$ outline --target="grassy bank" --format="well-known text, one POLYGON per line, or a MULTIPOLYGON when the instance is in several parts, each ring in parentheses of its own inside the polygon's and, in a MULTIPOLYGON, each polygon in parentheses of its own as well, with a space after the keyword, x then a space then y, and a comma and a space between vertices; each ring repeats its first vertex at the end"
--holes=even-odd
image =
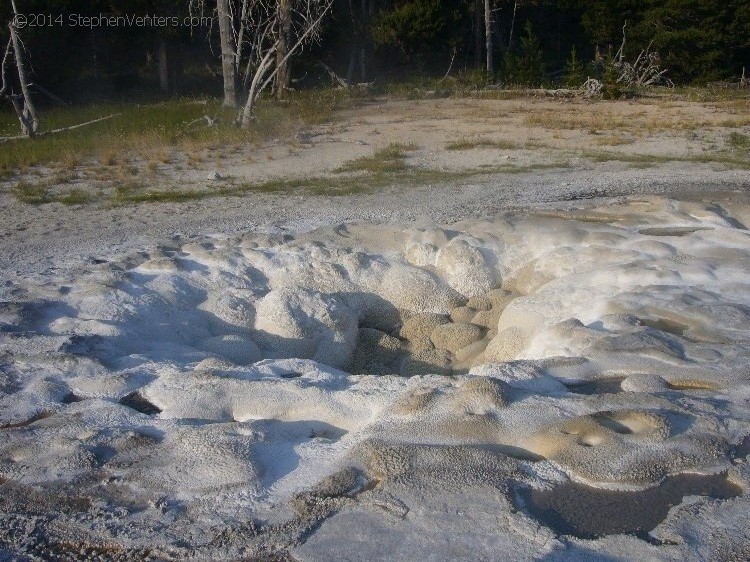
MULTIPOLYGON (((268 99, 259 105, 252 126, 245 130, 235 127, 236 112, 222 108, 220 100, 183 99, 151 104, 110 104, 43 111, 43 131, 60 128, 111 115, 109 119, 75 130, 0 143, 0 179, 5 178, 6 192, 22 203, 34 205, 49 203, 123 205, 151 202, 176 202, 221 196, 241 196, 249 192, 343 195, 397 187, 457 183, 475 176, 540 172, 547 169, 594 165, 611 162, 642 168, 676 163, 715 164, 724 169, 750 169, 750 92, 720 91, 711 102, 706 89, 698 103, 698 90, 651 90, 639 100, 559 100, 527 92, 524 97, 488 101, 486 91, 453 90, 438 99, 427 91, 423 100, 397 94, 378 95, 370 91, 322 90, 292 93, 284 102, 268 99)), ((0 114, 0 136, 17 134, 17 124, 12 114, 0 114)))
MULTIPOLYGON (((284 103, 268 101, 257 106, 255 121, 249 129, 243 130, 235 126, 236 112, 222 107, 220 100, 199 100, 183 99, 151 104, 102 104, 79 107, 46 109, 41 114, 43 132, 67 127, 112 115, 112 118, 79 128, 54 134, 45 134, 35 140, 19 139, 0 143, 0 176, 6 176, 39 165, 71 170, 82 164, 91 164, 112 167, 136 158, 155 163, 169 163, 171 150, 180 150, 197 158, 200 150, 220 150, 224 147, 259 142, 272 137, 289 134, 303 126, 320 123, 330 119, 334 111, 349 103, 350 96, 335 90, 320 90, 315 92, 293 93, 284 103), (210 127, 206 115, 215 123, 210 127)), ((0 137, 17 135, 19 127, 14 113, 0 111, 0 137)))

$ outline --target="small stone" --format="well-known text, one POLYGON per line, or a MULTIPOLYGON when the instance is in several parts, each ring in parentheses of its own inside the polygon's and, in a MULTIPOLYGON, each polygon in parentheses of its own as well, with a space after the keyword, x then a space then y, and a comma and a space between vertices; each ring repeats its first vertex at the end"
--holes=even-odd
POLYGON ((430 340, 430 335, 436 327, 445 324, 449 322, 448 317, 440 314, 427 313, 416 315, 408 319, 404 324, 400 331, 400 337, 409 341, 413 349, 429 349, 433 346, 430 340))
POLYGON ((462 306, 453 309, 450 314, 450 317, 453 322, 460 323, 470 323, 474 317, 477 311, 473 308, 466 306, 462 306))
POLYGON ((496 309, 494 308, 490 310, 484 310, 477 312, 475 316, 472 318, 471 323, 491 329, 495 329, 497 327, 499 319, 502 314, 502 309, 496 309))
POLYGON ((467 302, 467 306, 472 308, 478 311, 487 311, 492 309, 492 302, 487 296, 483 295, 484 296, 473 297, 467 302))
POLYGON ((360 328, 357 344, 352 363, 352 374, 363 374, 380 375, 393 373, 398 370, 397 364, 402 352, 402 341, 378 330, 367 328, 360 328))
POLYGON ((431 349, 433 350, 420 350, 413 353, 405 359, 401 367, 400 374, 403 376, 415 376, 432 374, 445 375, 451 374, 450 362, 448 353, 444 351, 431 349))
POLYGON ((477 325, 465 323, 452 323, 439 326, 431 333, 430 339, 437 349, 443 349, 454 353, 463 348, 481 339, 484 335, 484 330, 477 325))
POLYGON ((493 309, 498 309, 503 310, 516 296, 511 291, 507 291, 502 289, 493 289, 484 296, 491 301, 493 309))
POLYGON ((483 340, 479 340, 468 345, 455 352, 455 358, 456 364, 454 364, 454 369, 457 368, 464 369, 469 366, 470 366, 474 359, 480 356, 486 348, 489 342, 488 340, 484 339, 483 340))
POLYGON ((655 374, 643 373, 637 373, 628 376, 621 384, 621 388, 627 392, 642 392, 646 393, 661 392, 668 390, 668 382, 660 376, 655 374))

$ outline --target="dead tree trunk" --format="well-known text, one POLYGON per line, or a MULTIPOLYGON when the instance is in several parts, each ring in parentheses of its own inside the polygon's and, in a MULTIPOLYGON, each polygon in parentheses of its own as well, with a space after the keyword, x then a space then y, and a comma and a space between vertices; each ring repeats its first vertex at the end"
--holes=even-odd
POLYGON ((354 85, 358 82, 365 83, 368 77, 368 27, 373 19, 377 9, 377 4, 375 0, 361 0, 358 10, 355 7, 353 0, 349 0, 348 5, 352 28, 352 41, 348 67, 346 75, 346 82, 350 85, 354 85), (358 81, 355 75, 357 74, 357 66, 359 66, 359 76, 358 81))
POLYGON ((357 56, 358 40, 358 23, 354 9, 353 0, 349 0, 348 5, 352 28, 352 37, 353 39, 350 53, 349 62, 346 75, 346 81, 348 85, 353 84, 357 56))
POLYGON ((489 79, 493 76, 494 72, 493 50, 492 31, 492 19, 491 0, 484 0, 485 37, 486 47, 486 71, 489 79))
POLYGON ((483 65, 482 59, 483 45, 483 0, 475 0, 474 11, 474 36, 475 66, 477 69, 481 69, 483 65))
MULTIPOLYGON (((39 118, 30 93, 29 86, 24 63, 23 51, 23 47, 19 38, 14 17, 9 26, 10 34, 10 40, 9 49, 12 45, 21 93, 20 95, 10 92, 10 98, 20 123, 22 134, 31 138, 35 137, 39 129, 39 118)), ((2 89, 4 92, 7 88, 5 73, 5 63, 6 59, 4 56, 2 72, 2 89)), ((12 0, 12 5, 14 16, 18 15, 15 0, 12 0)))
POLYGON ((367 22, 371 16, 369 9, 368 0, 362 0, 361 5, 361 14, 362 20, 359 35, 359 50, 360 72, 360 80, 363 84, 367 78, 366 51, 364 33, 364 28, 367 24, 367 22))
POLYGON ((166 40, 162 38, 159 40, 158 51, 158 69, 160 88, 163 94, 169 94, 170 90, 168 51, 166 40))
POLYGON ((255 105, 260 95, 278 76, 280 69, 288 64, 290 58, 301 50, 307 44, 317 38, 322 20, 331 9, 334 0, 308 0, 290 5, 291 19, 291 38, 286 47, 287 52, 283 58, 278 57, 280 25, 278 19, 279 12, 277 6, 271 7, 259 0, 254 7, 257 13, 250 9, 246 16, 248 23, 262 22, 253 26, 255 30, 252 49, 249 57, 246 77, 249 85, 247 95, 238 117, 239 125, 245 129, 252 122, 255 105), (293 27, 295 15, 297 20, 297 28, 293 27))
POLYGON ((259 64, 249 88, 248 97, 243 108, 240 124, 242 128, 247 128, 252 121, 254 108, 258 97, 263 90, 263 86, 262 82, 272 65, 273 56, 275 53, 275 49, 269 51, 259 64))
POLYGON ((279 0, 278 11, 279 9, 279 41, 276 55, 278 71, 277 74, 277 88, 276 92, 279 99, 283 98, 289 86, 290 80, 290 75, 289 62, 287 58, 288 53, 291 29, 291 11, 290 0, 279 0))
POLYGON ((221 48, 222 67, 224 86, 224 106, 233 108, 237 106, 237 68, 235 44, 233 29, 233 21, 230 6, 230 0, 217 0, 217 12, 219 28, 221 48))

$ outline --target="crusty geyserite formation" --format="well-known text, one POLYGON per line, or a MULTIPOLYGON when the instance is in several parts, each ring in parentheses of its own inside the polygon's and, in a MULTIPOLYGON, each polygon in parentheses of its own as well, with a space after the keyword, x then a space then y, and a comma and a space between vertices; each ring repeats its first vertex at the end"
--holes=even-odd
POLYGON ((33 553, 74 543, 76 551, 108 547, 124 559, 149 550, 159 557, 293 555, 316 559, 330 552, 368 558, 386 552, 401 559, 418 556, 449 527, 453 533, 445 558, 472 554, 513 559, 588 551, 620 555, 638 552, 676 558, 698 549, 708 557, 726 548, 741 556, 748 510, 745 496, 720 501, 705 497, 673 511, 648 541, 617 534, 584 545, 540 525, 525 510, 517 489, 549 490, 571 479, 606 490, 657 487, 668 475, 725 472, 730 491, 746 489, 750 481, 742 443, 748 434, 750 282, 750 236, 713 207, 662 200, 649 200, 584 216, 511 216, 428 229, 349 224, 292 237, 256 236, 172 241, 151 252, 86 265, 56 280, 18 286, 1 309, 0 432, 0 506, 9 515, 0 526, 1 548, 33 553), (44 533, 25 527, 35 516, 44 533))

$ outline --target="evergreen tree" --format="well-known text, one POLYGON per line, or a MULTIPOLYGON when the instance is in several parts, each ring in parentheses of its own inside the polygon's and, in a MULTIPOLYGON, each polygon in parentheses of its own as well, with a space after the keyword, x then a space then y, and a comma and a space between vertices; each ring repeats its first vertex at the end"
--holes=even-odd
POLYGON ((585 65, 577 56, 575 45, 573 45, 569 56, 566 62, 565 69, 565 82, 568 87, 573 88, 580 87, 586 79, 585 72, 585 65))
POLYGON ((509 51, 505 57, 505 76, 507 82, 523 85, 538 86, 544 82, 545 76, 545 69, 541 45, 537 37, 534 35, 531 22, 527 20, 524 27, 524 34, 520 41, 520 51, 517 55, 509 51))

